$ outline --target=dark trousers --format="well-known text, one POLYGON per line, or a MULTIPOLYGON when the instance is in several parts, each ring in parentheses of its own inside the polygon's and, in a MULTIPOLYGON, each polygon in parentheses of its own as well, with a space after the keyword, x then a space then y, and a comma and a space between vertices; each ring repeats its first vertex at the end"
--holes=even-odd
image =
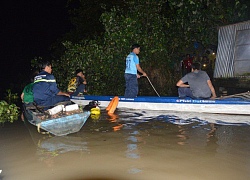
POLYGON ((195 98, 193 95, 191 90, 189 89, 191 88, 184 87, 180 87, 179 86, 178 91, 179 98, 183 98, 188 97, 195 98))
POLYGON ((133 98, 137 96, 138 92, 138 84, 137 75, 135 74, 129 74, 125 73, 124 78, 125 76, 126 86, 124 97, 129 98, 133 98))
POLYGON ((193 94, 191 90, 189 89, 191 88, 185 87, 179 87, 178 90, 179 98, 182 98, 189 97, 193 99, 208 99, 211 97, 197 97, 193 96, 193 94))
POLYGON ((45 109, 46 110, 50 108, 50 107, 55 105, 56 104, 60 102, 69 101, 70 101, 70 98, 66 96, 62 95, 56 95, 50 98, 45 101, 35 101, 37 105, 41 106, 45 106, 44 110, 45 109))
POLYGON ((75 92, 72 93, 72 96, 77 96, 79 93, 83 93, 85 88, 85 85, 84 84, 80 84, 77 88, 75 92))

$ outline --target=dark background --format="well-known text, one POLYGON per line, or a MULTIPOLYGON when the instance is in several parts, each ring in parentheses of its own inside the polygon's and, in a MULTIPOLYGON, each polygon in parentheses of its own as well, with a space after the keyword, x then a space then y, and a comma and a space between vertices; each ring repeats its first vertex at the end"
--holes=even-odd
POLYGON ((1 100, 6 89, 11 88, 16 85, 30 74, 30 60, 37 56, 45 57, 50 54, 49 47, 60 37, 70 30, 71 26, 69 21, 68 14, 66 7, 67 0, 26 0, 22 1, 16 0, 9 0, 1 3, 0 26, 0 59, 1 57, 0 65, 1 69, 0 78, 1 86, 0 90, 1 100))

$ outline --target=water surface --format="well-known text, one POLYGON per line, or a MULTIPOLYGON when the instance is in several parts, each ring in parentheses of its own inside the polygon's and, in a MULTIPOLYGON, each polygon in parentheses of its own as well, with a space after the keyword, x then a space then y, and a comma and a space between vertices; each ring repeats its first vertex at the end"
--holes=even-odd
POLYGON ((13 124, 7 123, 0 127, 0 171, 0 180, 42 180, 46 179, 57 180, 95 180, 93 179, 104 180, 108 179, 115 180, 167 180, 177 179, 184 180, 198 180, 202 179, 207 180, 225 179, 230 180, 246 180, 250 179, 250 138, 249 136, 250 128, 249 124, 250 120, 249 116, 223 116, 202 114, 148 111, 134 111, 133 110, 117 110, 113 116, 108 116, 105 111, 102 111, 101 116, 89 118, 81 130, 77 133, 61 137, 57 137, 50 135, 39 134, 34 126, 20 119, 13 124))

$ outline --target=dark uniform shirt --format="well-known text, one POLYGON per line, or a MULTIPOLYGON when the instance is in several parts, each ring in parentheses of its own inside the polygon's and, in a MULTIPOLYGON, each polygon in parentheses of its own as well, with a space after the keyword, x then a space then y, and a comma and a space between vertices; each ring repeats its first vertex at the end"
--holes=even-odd
POLYGON ((34 100, 38 105, 41 105, 48 104, 48 102, 52 97, 57 95, 60 90, 58 89, 56 81, 53 75, 44 71, 42 71, 35 77, 34 82, 33 88, 34 100))

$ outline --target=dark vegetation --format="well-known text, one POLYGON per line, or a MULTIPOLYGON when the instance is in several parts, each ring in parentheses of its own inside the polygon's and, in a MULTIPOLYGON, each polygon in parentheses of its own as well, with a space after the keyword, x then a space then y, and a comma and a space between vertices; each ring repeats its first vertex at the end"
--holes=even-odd
MULTIPOLYGON (((221 26, 248 20, 250 10, 248 0, 202 0, 198 1, 188 0, 126 0, 121 1, 103 0, 69 0, 67 6, 71 22, 74 28, 66 34, 55 43, 50 46, 51 54, 49 58, 53 63, 53 72, 61 89, 65 90, 70 79, 74 74, 75 69, 80 68, 84 69, 88 82, 88 93, 99 95, 123 95, 124 91, 124 78, 125 58, 130 51, 131 44, 138 43, 142 46, 140 56, 141 67, 145 70, 154 86, 161 96, 166 95, 177 95, 175 84, 181 76, 180 67, 180 63, 182 56, 188 53, 194 55, 196 60, 205 55, 209 56, 211 52, 216 52, 218 27, 221 26)), ((139 79, 140 89, 139 95, 156 95, 146 78, 139 79)), ((45 57, 37 57, 32 60, 33 67, 37 65, 39 58, 45 59, 45 57)))

